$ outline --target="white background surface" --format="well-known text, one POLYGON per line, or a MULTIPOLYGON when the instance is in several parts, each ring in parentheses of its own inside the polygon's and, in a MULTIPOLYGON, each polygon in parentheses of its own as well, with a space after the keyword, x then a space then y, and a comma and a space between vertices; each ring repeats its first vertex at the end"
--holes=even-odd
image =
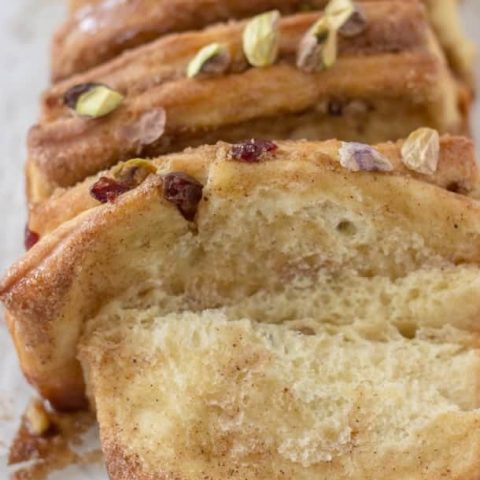
MULTIPOLYGON (((29 127, 35 120, 38 110, 38 96, 48 82, 49 43, 53 27, 59 24, 64 15, 64 0, 0 0, 0 275, 23 252, 23 231, 26 217, 23 188, 23 167, 25 156, 25 136, 29 127)), ((28 401, 31 392, 22 379, 4 324, 0 320, 0 480, 7 480, 6 459, 8 446, 18 422, 18 418, 28 401)), ((480 0, 464 0, 464 25, 480 46, 480 0)), ((52 480, 104 480, 106 475, 85 469, 79 470, 72 469, 52 476, 52 480)), ((478 106, 474 113, 476 135, 480 142, 480 111, 478 106)), ((480 79, 479 70, 476 77, 480 79)))

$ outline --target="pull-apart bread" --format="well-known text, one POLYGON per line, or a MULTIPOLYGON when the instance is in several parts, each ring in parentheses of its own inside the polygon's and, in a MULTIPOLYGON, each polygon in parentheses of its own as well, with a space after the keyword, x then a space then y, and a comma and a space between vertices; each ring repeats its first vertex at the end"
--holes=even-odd
POLYGON ((245 58, 245 31, 249 22, 229 23, 203 31, 168 36, 128 53, 109 63, 54 86, 45 96, 42 118, 29 135, 28 188, 30 201, 34 203, 47 198, 56 187, 67 187, 132 156, 154 156, 221 140, 234 142, 248 138, 302 139, 317 140, 335 138, 373 143, 401 138, 420 126, 429 126, 442 132, 465 133, 468 129, 468 97, 452 76, 426 20, 421 2, 400 0, 362 2, 363 22, 345 35, 341 29, 338 35, 338 58, 333 44, 324 48, 325 57, 305 54, 312 45, 307 42, 312 25, 320 26, 322 16, 317 12, 299 14, 278 19, 271 13, 273 32, 279 37, 267 67, 253 67, 258 59, 245 58), (88 118, 71 109, 80 93, 100 85, 118 102, 113 110, 100 118, 88 118), (192 62, 198 53, 212 46, 224 49, 216 56, 215 71, 190 78, 192 62), (324 68, 316 61, 327 62, 330 68, 324 68))
MULTIPOLYGON (((422 326, 409 335, 386 323, 386 318, 348 325, 324 324, 313 315, 305 318, 302 312, 295 312, 288 321, 276 324, 277 318, 261 318, 261 322, 243 315, 238 317, 214 310, 201 313, 186 312, 161 316, 143 310, 111 313, 109 328, 97 331, 82 351, 96 405, 106 463, 111 480, 161 480, 165 479, 254 480, 478 480, 480 471, 480 416, 478 335, 464 332, 453 327, 431 328, 422 326)), ((373 292, 363 291, 366 303, 373 292)), ((418 294, 429 294, 430 290, 419 289, 418 294)))
MULTIPOLYGON (((277 9, 286 15, 307 9, 323 9, 328 0, 257 0, 253 1, 227 0, 71 0, 72 11, 71 16, 56 34, 53 45, 53 79, 57 81, 94 67, 111 59, 127 49, 149 42, 168 33, 199 29, 213 23, 234 19, 242 19, 272 9, 277 9)), ((471 81, 473 57, 473 48, 470 42, 466 40, 461 28, 458 11, 458 0, 422 0, 428 11, 430 20, 437 34, 453 68, 460 77, 471 81)), ((410 0, 402 0, 403 4, 410 0)))
POLYGON ((0 288, 1 297, 7 307, 8 321, 25 375, 57 408, 75 408, 85 404, 84 380, 77 358, 77 344, 89 321, 108 302, 118 302, 122 309, 154 306, 164 313, 238 305, 239 316, 274 317, 277 323, 294 317, 312 300, 319 310, 311 313, 329 323, 360 317, 368 319, 372 312, 381 312, 383 319, 408 330, 419 324, 436 328, 449 323, 468 332, 477 330, 479 312, 480 204, 464 193, 477 191, 478 179, 469 141, 446 137, 439 142, 430 130, 413 134, 406 143, 380 145, 376 148, 347 142, 284 142, 252 141, 234 145, 222 143, 167 156, 151 161, 133 160, 54 197, 51 229, 9 273, 0 288), (66 214, 57 213, 65 205, 66 214))

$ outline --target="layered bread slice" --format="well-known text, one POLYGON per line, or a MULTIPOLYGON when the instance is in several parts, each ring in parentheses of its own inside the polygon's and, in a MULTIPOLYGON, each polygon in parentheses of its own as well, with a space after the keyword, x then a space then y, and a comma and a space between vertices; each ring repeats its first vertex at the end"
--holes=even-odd
MULTIPOLYGON (((168 33, 189 30, 200 29, 210 24, 222 21, 245 18, 270 9, 277 9, 286 14, 297 12, 304 9, 320 9, 325 7, 327 0, 261 0, 245 2, 237 0, 171 0, 167 1, 149 0, 136 0, 112 2, 108 0, 72 0, 72 7, 74 12, 56 34, 53 45, 53 79, 57 81, 96 66, 113 58, 122 52, 153 40, 168 33)), ((471 80, 472 65, 473 61, 472 46, 465 38, 461 29, 458 11, 458 0, 424 0, 431 22, 454 69, 462 77, 471 80)), ((411 0, 402 0, 403 4, 411 0)))
MULTIPOLYGON (((160 158, 150 163, 137 160, 105 173, 93 183, 88 181, 65 198, 64 206, 84 200, 88 191, 98 201, 70 214, 72 218, 47 233, 9 273, 0 288, 1 297, 7 308, 7 318, 26 377, 59 408, 75 408, 85 404, 83 374, 76 358, 78 341, 88 321, 108 302, 116 301, 127 307, 155 305, 164 313, 188 309, 198 311, 219 306, 248 305, 247 299, 267 293, 269 298, 290 288, 295 292, 313 281, 340 292, 347 290, 348 281, 359 281, 367 291, 385 284, 386 291, 377 300, 388 310, 397 289, 387 287, 418 273, 419 287, 440 279, 429 319, 450 318, 458 328, 476 331, 480 306, 478 263, 480 259, 480 205, 470 197, 449 190, 443 174, 458 179, 458 173, 441 167, 441 163, 428 174, 411 172, 404 167, 405 146, 400 160, 399 146, 374 147, 333 141, 328 143, 251 141, 233 145, 222 143, 160 158)), ((414 325, 422 310, 417 308, 418 288, 405 299, 405 318, 414 325)), ((420 143, 416 151, 432 168, 431 156, 436 150, 434 144, 420 143)), ((325 310, 325 316, 333 316, 339 302, 332 302, 325 310)))
MULTIPOLYGON (((221 309, 198 314, 187 312, 160 317, 147 310, 120 311, 114 309, 96 319, 96 328, 84 341, 80 352, 96 407, 106 462, 111 480, 207 479, 212 480, 276 479, 390 480, 477 480, 480 473, 480 399, 479 390, 480 356, 478 334, 466 333, 447 325, 436 329, 422 327, 408 335, 376 315, 363 322, 356 321, 340 326, 319 321, 315 313, 308 317, 294 317, 282 324, 264 323, 243 317, 228 316, 221 309)), ((323 305, 317 305, 312 311, 320 313, 323 305)))
MULTIPOLYGON (((390 142, 377 145, 376 149, 388 158, 397 173, 436 185, 443 189, 478 199, 480 195, 480 179, 473 141, 464 137, 444 135, 440 137, 439 161, 436 170, 430 175, 424 175, 409 169, 403 164, 401 152, 406 140, 400 140, 394 143, 390 142)), ((63 223, 90 209, 98 206, 98 200, 92 197, 90 188, 104 176, 110 174, 103 171, 72 187, 58 189, 45 201, 30 205, 28 228, 35 236, 43 237, 63 223)), ((276 142, 282 149, 285 155, 294 158, 298 155, 306 157, 318 154, 338 160, 338 150, 341 145, 339 141, 330 140, 323 142, 276 142)), ((182 162, 197 161, 199 152, 203 152, 207 155, 216 150, 208 149, 204 150, 187 150, 181 154, 167 157, 176 161, 182 157, 182 162)))
POLYGON ((279 22, 279 52, 275 64, 265 68, 250 68, 242 50, 242 39, 245 23, 233 23, 197 33, 186 33, 165 38, 68 82, 60 84, 47 93, 42 121, 30 131, 27 182, 30 201, 34 203, 48 197, 56 187, 68 187, 120 161, 136 156, 153 156, 197 145, 214 143, 219 140, 236 142, 247 138, 312 139, 335 138, 373 143, 401 138, 420 126, 430 126, 442 132, 461 133, 468 129, 468 98, 451 75, 419 3, 393 0, 364 2, 368 28, 353 37, 339 37, 339 56, 330 69, 309 74, 297 66, 297 56, 306 32, 320 18, 317 12, 286 17, 279 22), (93 83, 105 84, 126 97, 116 110, 100 118, 87 118, 71 112, 64 104, 64 97, 75 87, 82 88, 93 83), (224 44, 231 60, 225 73, 186 79, 187 66, 199 50, 213 42, 224 44))

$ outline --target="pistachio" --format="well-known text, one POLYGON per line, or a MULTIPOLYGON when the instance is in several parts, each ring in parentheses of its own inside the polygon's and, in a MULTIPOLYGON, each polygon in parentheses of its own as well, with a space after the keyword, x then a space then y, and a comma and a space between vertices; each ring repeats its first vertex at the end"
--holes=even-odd
POLYGON ((355 9, 347 21, 339 28, 339 32, 342 36, 347 37, 353 37, 359 35, 365 31, 368 25, 366 16, 362 8, 355 4, 355 9))
POLYGON ((425 175, 432 175, 437 171, 440 152, 440 138, 439 134, 436 130, 429 128, 420 128, 410 134, 410 135, 404 143, 401 149, 402 162, 409 169, 425 175))
POLYGON ((112 170, 113 177, 123 185, 131 189, 135 188, 141 184, 150 174, 154 174, 158 171, 155 165, 152 161, 140 158, 135 158, 119 164, 112 170))
POLYGON ((305 35, 301 41, 297 55, 297 67, 302 70, 310 73, 320 71, 331 67, 335 64, 337 57, 337 33, 330 25, 327 17, 324 16, 313 25, 305 35))
POLYGON ((325 15, 328 19, 331 26, 336 30, 340 29, 344 24, 348 21, 355 10, 355 6, 353 0, 331 0, 328 4, 325 9, 325 15))
POLYGON ((158 107, 141 113, 139 117, 135 118, 129 123, 122 124, 116 133, 119 139, 127 145, 130 149, 134 149, 137 153, 135 154, 141 154, 143 148, 156 142, 164 135, 166 127, 167 117, 165 109, 158 107))
POLYGON ((230 62, 230 55, 226 47, 218 43, 212 43, 202 48, 190 62, 187 68, 187 78, 193 78, 201 74, 215 74, 223 73, 228 69, 230 62))
POLYGON ((393 167, 390 161, 374 148, 368 145, 352 142, 341 142, 341 146, 339 150, 340 164, 345 168, 351 171, 357 172, 360 171, 376 171, 385 172, 392 171, 393 167))
POLYGON ((31 402, 26 412, 25 417, 28 423, 27 424, 29 430, 33 435, 38 436, 42 436, 49 430, 51 425, 49 417, 42 402, 37 399, 31 402))
POLYGON ((252 66, 259 67, 264 67, 272 65, 276 61, 278 54, 279 41, 278 26, 280 14, 276 9, 259 15, 249 21, 243 33, 243 49, 248 61, 252 66))
POLYGON ((123 95, 105 85, 93 83, 88 84, 78 85, 67 91, 64 97, 64 103, 76 112, 78 115, 93 118, 97 118, 105 116, 116 110, 120 106, 124 99, 123 95))

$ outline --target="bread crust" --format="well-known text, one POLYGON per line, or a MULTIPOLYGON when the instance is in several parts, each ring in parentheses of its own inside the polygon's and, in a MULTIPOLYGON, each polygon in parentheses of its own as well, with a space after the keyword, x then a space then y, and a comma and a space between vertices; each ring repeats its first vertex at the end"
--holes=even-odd
MULTIPOLYGON (((74 408, 85 402, 83 380, 76 358, 76 346, 84 324, 101 306, 134 285, 139 285, 158 275, 150 269, 151 265, 163 265, 164 279, 174 278, 176 274, 167 271, 181 266, 164 263, 173 249, 179 247, 178 238, 188 238, 191 227, 171 204, 162 198, 162 176, 153 174, 139 187, 120 197, 115 203, 96 206, 77 215, 48 234, 19 262, 10 270, 0 287, 0 296, 9 312, 10 326, 26 377, 59 408, 74 408), (167 256, 157 257, 160 250, 167 256)), ((308 142, 282 143, 273 161, 245 164, 231 161, 229 155, 230 147, 224 144, 196 149, 160 159, 157 164, 161 174, 174 171, 185 172, 206 185, 196 224, 205 237, 213 233, 206 226, 220 218, 213 208, 213 201, 243 202, 263 185, 276 194, 296 197, 329 195, 346 208, 358 209, 360 198, 363 212, 374 222, 380 219, 385 230, 404 228, 424 242, 424 248, 452 264, 477 264, 480 260, 480 206, 472 199, 445 190, 397 171, 392 174, 350 173, 341 167, 335 154, 338 143, 328 143, 324 150, 308 142)), ((215 291, 223 289, 228 275, 235 274, 233 266, 219 276, 208 280, 205 272, 199 273, 201 281, 208 283, 208 289, 202 292, 197 284, 188 294, 203 308, 216 303, 215 291)), ((286 261, 270 253, 271 267, 254 271, 252 290, 282 277, 286 261)), ((408 265, 393 265, 392 275, 400 275, 408 265)), ((382 274, 389 274, 379 263, 370 267, 382 274)), ((186 282, 198 282, 191 271, 186 282)), ((224 261, 222 255, 217 252, 214 261, 224 261)), ((357 259, 364 268, 368 267, 359 255, 357 259)), ((422 255, 415 262, 424 262, 422 255)))
MULTIPOLYGON (((431 176, 421 175, 407 169, 401 160, 401 147, 405 141, 377 145, 378 150, 390 160, 399 174, 433 184, 447 190, 476 198, 480 195, 479 176, 473 141, 465 137, 443 135, 441 141, 440 158, 437 171, 431 176)), ((51 197, 44 201, 30 206, 29 215, 29 228, 42 237, 62 224, 85 211, 98 205, 97 201, 90 196, 89 189, 105 172, 101 172, 72 187, 65 189, 57 189, 51 197)), ((333 155, 339 144, 337 141, 320 142, 302 142, 302 152, 317 152, 321 151, 327 155, 333 155)), ((298 148, 298 144, 282 142, 283 148, 298 148)))
MULTIPOLYGON (((306 3, 299 0, 265 0, 250 2, 215 0, 217 1, 180 0, 160 3, 154 0, 134 0, 112 3, 99 1, 79 0, 72 5, 72 10, 77 10, 56 33, 53 45, 53 80, 57 81, 96 66, 113 58, 123 51, 150 41, 168 33, 202 28, 210 24, 222 21, 245 18, 270 9, 278 9, 286 15, 300 10, 306 3), (95 29, 95 24, 102 27, 95 29)), ((472 63, 471 46, 463 37, 459 23, 457 8, 457 0, 425 0, 432 22, 453 66, 462 77, 471 80, 472 63)), ((327 2, 323 0, 314 0, 308 4, 315 8, 323 8, 327 2)))
MULTIPOLYGON (((254 137, 285 139, 292 138, 324 139, 337 138, 375 143, 404 137, 419 126, 430 126, 442 132, 465 133, 468 129, 468 105, 463 105, 461 92, 449 72, 444 59, 429 30, 419 4, 408 2, 375 2, 365 10, 371 18, 372 25, 365 34, 345 41, 344 53, 332 69, 314 74, 303 73, 292 64, 297 43, 315 16, 308 14, 284 19, 283 26, 289 33, 284 40, 282 53, 284 60, 267 69, 248 69, 242 72, 202 79, 172 78, 139 92, 130 91, 122 107, 105 118, 90 120, 70 116, 62 109, 58 110, 58 93, 47 116, 53 115, 52 121, 42 121, 30 131, 27 179, 30 202, 44 200, 57 187, 66 187, 132 156, 153 156, 221 140, 233 142, 254 137), (125 133, 159 110, 166 112, 166 130, 158 140, 146 145, 125 133), (341 115, 328 113, 330 101, 345 102, 345 113, 341 115), (349 112, 347 106, 360 103, 360 111, 349 112)), ((229 38, 238 52, 241 29, 233 24, 204 33, 190 34, 175 38, 175 44, 191 53, 189 45, 212 41, 212 37, 229 38)), ((154 58, 161 58, 171 47, 173 39, 163 39, 154 58)), ((146 60, 129 58, 135 64, 146 60)), ((130 85, 129 80, 123 80, 123 86, 130 85)), ((180 68, 174 63, 173 70, 180 68)))
MULTIPOLYGON (((137 95, 155 86, 184 77, 189 62, 202 47, 217 42, 227 47, 233 61, 226 72, 238 73, 248 69, 242 50, 242 34, 246 21, 239 21, 214 26, 203 30, 169 35, 136 49, 126 52, 121 56, 92 69, 52 85, 43 95, 42 108, 42 121, 52 121, 61 117, 69 117, 69 111, 63 102, 63 96, 71 87, 92 82, 104 83, 127 96, 137 95)), ((363 6, 369 21, 367 31, 354 37, 339 37, 339 52, 341 57, 361 56, 426 49, 429 41, 424 12, 419 4, 397 0, 377 2, 363 6)), ((320 12, 310 12, 283 17, 279 23, 280 33, 279 60, 294 65, 298 46, 303 35, 320 17, 320 12)))

